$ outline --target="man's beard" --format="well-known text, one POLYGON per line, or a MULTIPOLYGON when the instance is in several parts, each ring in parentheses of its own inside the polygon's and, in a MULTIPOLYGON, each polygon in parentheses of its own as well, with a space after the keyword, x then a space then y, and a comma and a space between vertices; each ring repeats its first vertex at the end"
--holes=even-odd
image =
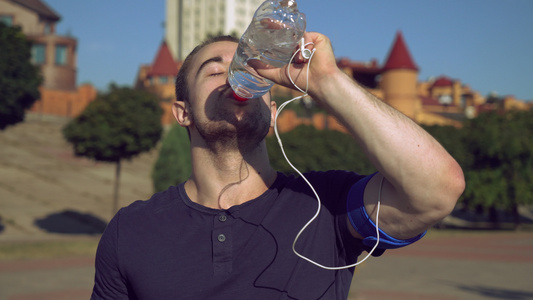
POLYGON ((196 122, 193 112, 193 121, 197 130, 204 140, 209 149, 216 152, 238 150, 242 153, 251 151, 258 147, 268 133, 270 128, 270 112, 259 106, 264 105, 261 100, 255 99, 250 101, 257 101, 258 104, 252 109, 246 111, 238 118, 233 111, 227 110, 223 110, 207 121, 200 123, 196 122))

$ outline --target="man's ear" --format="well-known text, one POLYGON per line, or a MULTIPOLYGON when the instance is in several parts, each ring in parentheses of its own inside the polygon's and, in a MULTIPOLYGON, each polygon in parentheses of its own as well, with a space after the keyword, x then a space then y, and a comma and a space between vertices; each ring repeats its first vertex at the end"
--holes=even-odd
POLYGON ((173 103, 172 110, 173 114, 179 125, 183 127, 188 127, 191 123, 191 121, 188 108, 185 102, 183 101, 176 101, 173 103))

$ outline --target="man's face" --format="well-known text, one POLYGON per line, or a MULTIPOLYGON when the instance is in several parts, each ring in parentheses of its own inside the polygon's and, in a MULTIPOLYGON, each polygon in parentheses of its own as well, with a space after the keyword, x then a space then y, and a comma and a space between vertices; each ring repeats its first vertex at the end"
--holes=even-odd
POLYGON ((264 139, 269 129, 273 124, 273 120, 275 113, 275 104, 271 102, 268 94, 259 99, 250 99, 244 102, 235 100, 230 86, 227 80, 229 66, 237 47, 237 43, 226 41, 209 44, 197 53, 187 77, 187 83, 189 87, 189 97, 188 102, 190 107, 191 123, 190 129, 193 136, 195 129, 207 143, 213 142, 232 141, 235 145, 252 142, 258 142, 264 139))

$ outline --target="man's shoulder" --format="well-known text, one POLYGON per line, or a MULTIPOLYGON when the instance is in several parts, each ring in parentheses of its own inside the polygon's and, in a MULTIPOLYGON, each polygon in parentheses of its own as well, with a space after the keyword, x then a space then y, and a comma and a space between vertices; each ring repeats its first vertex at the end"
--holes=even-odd
POLYGON ((342 170, 329 170, 325 171, 312 171, 304 173, 305 178, 315 184, 336 185, 351 185, 365 177, 365 175, 361 175, 352 171, 342 170))
POLYGON ((366 176, 354 172, 343 170, 329 170, 327 171, 312 171, 303 173, 303 176, 290 175, 285 188, 291 191, 299 191, 305 194, 312 195, 313 200, 315 197, 312 192, 315 191, 320 195, 324 203, 332 201, 336 203, 335 199, 340 200, 340 204, 346 197, 346 195, 353 185, 366 176), (309 189, 311 185, 313 189, 309 189))
POLYGON ((156 215, 168 211, 169 207, 177 205, 180 198, 179 195, 179 186, 171 186, 166 190, 155 193, 147 200, 138 200, 133 202, 127 206, 121 209, 119 212, 121 218, 135 218, 148 215, 156 215))

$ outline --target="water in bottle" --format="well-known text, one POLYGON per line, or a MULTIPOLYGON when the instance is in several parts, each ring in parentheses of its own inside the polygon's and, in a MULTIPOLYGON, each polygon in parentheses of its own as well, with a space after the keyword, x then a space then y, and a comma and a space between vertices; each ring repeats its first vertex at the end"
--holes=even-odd
POLYGON ((273 82, 262 77, 252 68, 248 64, 249 60, 256 59, 265 64, 276 67, 282 67, 288 63, 305 31, 306 23, 305 15, 298 10, 295 0, 267 0, 261 4, 255 13, 252 21, 247 29, 240 39, 238 47, 229 68, 229 82, 236 95, 244 99, 257 98, 269 91, 272 86, 273 82))

